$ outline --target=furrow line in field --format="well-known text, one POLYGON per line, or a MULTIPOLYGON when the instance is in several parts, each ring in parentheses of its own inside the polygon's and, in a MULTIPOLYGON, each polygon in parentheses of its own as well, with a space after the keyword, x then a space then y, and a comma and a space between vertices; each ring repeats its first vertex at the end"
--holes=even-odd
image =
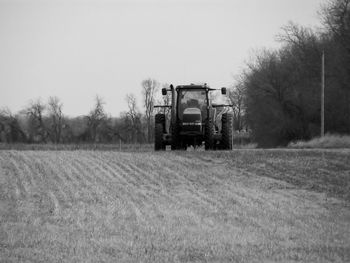
MULTIPOLYGON (((148 194, 144 192, 140 184, 134 181, 131 185, 130 182, 130 178, 133 178, 133 175, 127 173, 121 168, 119 162, 119 166, 113 162, 106 161, 107 157, 102 160, 100 158, 103 156, 96 157, 96 154, 93 156, 101 160, 98 167, 105 166, 103 173, 110 173, 112 181, 117 182, 118 186, 122 186, 117 188, 113 187, 112 191, 119 194, 119 198, 131 208, 134 213, 138 223, 143 223, 150 220, 149 214, 148 216, 149 211, 145 212, 144 209, 144 204, 153 202, 148 198, 148 194), (120 182, 120 172, 125 176, 121 176, 123 180, 124 186, 120 182), (118 170, 118 177, 113 176, 116 174, 115 170, 116 166, 118 170)), ((105 155, 102 157, 106 157, 105 155)))
POLYGON ((123 170, 124 174, 130 178, 136 179, 136 181, 134 181, 134 185, 130 186, 132 187, 130 193, 133 197, 137 197, 142 200, 141 202, 148 200, 149 203, 152 195, 154 196, 154 194, 159 195, 160 189, 156 187, 154 187, 149 184, 145 184, 144 180, 142 179, 142 175, 140 174, 129 165, 123 163, 119 163, 118 166, 123 170))
POLYGON ((201 180, 197 180, 194 178, 189 178, 194 176, 195 175, 201 174, 201 178, 202 180, 204 176, 212 181, 214 181, 212 174, 210 171, 211 169, 212 171, 212 167, 204 167, 200 166, 202 169, 203 173, 199 173, 199 169, 197 169, 193 168, 197 165, 195 162, 188 160, 182 156, 173 155, 171 160, 165 158, 159 159, 159 163, 162 163, 167 165, 158 166, 160 170, 164 168, 162 167, 166 167, 167 171, 176 174, 179 179, 179 182, 183 183, 185 179, 188 183, 192 184, 194 183, 201 184, 201 180), (197 171, 194 174, 193 171, 197 171), (184 163, 187 162, 186 166, 184 163))
POLYGON ((97 199, 98 200, 102 201, 105 199, 113 199, 114 195, 110 195, 114 193, 115 195, 115 190, 111 191, 111 188, 109 186, 110 182, 103 180, 101 176, 99 175, 99 171, 94 164, 94 160, 93 159, 89 160, 89 158, 87 159, 81 157, 83 156, 79 156, 79 158, 75 159, 74 165, 75 165, 80 172, 80 173, 84 175, 89 182, 91 186, 93 191, 95 191, 96 195, 94 195, 97 199))
POLYGON ((144 192, 140 184, 134 181, 130 184, 131 175, 126 173, 115 161, 115 159, 111 160, 111 155, 107 153, 108 154, 101 155, 97 157, 105 167, 106 170, 110 172, 110 176, 112 176, 113 180, 117 182, 119 187, 114 191, 118 191, 119 197, 122 200, 133 209, 135 209, 135 215, 139 217, 142 213, 144 222, 146 217, 146 221, 150 221, 151 219, 149 215, 150 211, 147 209, 145 210, 144 203, 151 204, 156 208, 156 205, 149 196, 149 191, 144 192))
POLYGON ((78 179, 77 179, 75 175, 69 172, 68 173, 69 169, 67 169, 67 163, 71 162, 70 161, 69 159, 63 158, 62 157, 61 153, 57 154, 55 160, 52 160, 52 162, 50 162, 50 166, 55 161, 56 162, 55 165, 54 170, 58 170, 54 172, 59 173, 61 173, 61 175, 63 171, 64 178, 67 180, 68 183, 72 185, 72 193, 76 193, 76 189, 80 189, 80 183, 78 179))
POLYGON ((68 154, 58 156, 59 160, 58 167, 60 172, 61 170, 66 176, 67 177, 71 178, 75 183, 72 190, 75 194, 75 198, 82 193, 86 193, 90 192, 87 188, 91 187, 92 183, 88 180, 87 176, 83 173, 82 174, 83 170, 79 170, 75 168, 76 159, 74 158, 75 156, 70 153, 66 153, 68 154))
POLYGON ((30 184, 31 184, 32 188, 36 189, 37 187, 37 183, 35 177, 35 172, 34 174, 30 168, 28 163, 29 163, 32 161, 26 157, 29 155, 25 152, 18 152, 19 158, 20 158, 19 162, 25 174, 28 176, 30 184))
POLYGON ((176 166, 177 162, 177 160, 172 159, 170 160, 167 158, 163 156, 157 156, 157 160, 158 161, 153 164, 153 169, 157 170, 161 175, 161 179, 163 179, 165 183, 170 184, 172 187, 172 184, 178 185, 182 184, 186 184, 189 182, 184 177, 179 171, 178 167, 176 166), (187 182, 184 182, 184 178, 185 180, 187 182), (170 176, 168 175, 173 174, 170 176), (175 169, 170 169, 173 168, 175 169))
POLYGON ((180 155, 176 155, 176 159, 180 162, 181 162, 184 167, 189 168, 194 168, 192 167, 199 168, 203 168, 205 169, 217 167, 224 166, 225 162, 224 160, 214 157, 208 157, 205 155, 200 155, 196 153, 193 155, 183 155, 185 156, 180 155))
POLYGON ((134 192, 134 188, 136 184, 135 181, 131 181, 131 176, 127 174, 116 164, 108 159, 110 157, 107 155, 95 155, 94 158, 95 161, 98 160, 99 167, 103 167, 104 171, 105 169, 105 174, 111 181, 115 183, 117 188, 118 188, 118 191, 129 192, 134 192))
POLYGON ((129 162, 125 165, 131 172, 132 170, 138 179, 139 177, 139 181, 138 183, 140 187, 145 188, 152 193, 157 192, 155 193, 160 193, 160 191, 165 189, 165 187, 161 184, 160 180, 156 180, 150 176, 150 173, 152 173, 154 178, 154 172, 150 171, 148 173, 142 170, 134 164, 133 164, 129 162))
POLYGON ((172 186, 170 187, 175 187, 179 186, 183 187, 184 186, 185 188, 189 186, 192 186, 192 182, 186 178, 183 174, 184 173, 180 173, 178 169, 171 169, 169 166, 171 165, 164 165, 158 169, 160 169, 160 171, 165 171, 164 176, 166 173, 166 178, 169 178, 169 182, 171 179, 172 183, 172 186))
POLYGON ((80 156, 80 158, 84 163, 89 164, 89 168, 96 177, 100 181, 102 186, 106 189, 111 190, 112 188, 112 192, 116 192, 114 186, 111 185, 121 183, 118 181, 114 179, 116 178, 112 175, 113 171, 107 168, 106 167, 106 163, 102 161, 100 161, 99 157, 95 154, 90 152, 86 155, 80 156))
POLYGON ((69 161, 67 162, 70 166, 72 168, 80 175, 81 180, 86 180, 89 185, 95 185, 102 182, 101 178, 96 177, 93 172, 90 166, 90 163, 83 159, 83 153, 80 153, 77 155, 72 154, 71 156, 65 158, 69 158, 69 161))
POLYGON ((93 167, 94 174, 97 175, 100 179, 104 188, 110 192, 111 198, 116 197, 120 199, 124 199, 124 194, 128 195, 128 193, 130 186, 127 180, 120 176, 109 164, 100 154, 94 153, 89 152, 84 158, 85 162, 90 164, 90 168, 93 167))
POLYGON ((145 192, 141 184, 135 181, 130 182, 130 179, 133 178, 133 175, 129 174, 124 170, 120 167, 120 163, 116 163, 116 158, 111 159, 111 155, 108 153, 97 157, 100 161, 100 165, 104 165, 106 172, 108 171, 112 177, 112 180, 118 183, 118 190, 114 186, 113 191, 119 193, 119 198, 131 208, 140 222, 151 221, 151 217, 149 215, 150 211, 145 208, 145 204, 152 204, 155 208, 156 205, 149 196, 149 191, 145 192), (120 183, 122 179, 122 185, 120 183))
POLYGON ((29 170, 31 173, 36 175, 35 177, 37 181, 38 188, 41 188, 44 193, 49 189, 54 189, 53 191, 57 192, 57 193, 61 198, 62 202, 70 202, 71 200, 72 193, 68 184, 66 180, 61 176, 60 171, 56 171, 55 167, 52 161, 46 160, 45 156, 38 155, 40 156, 31 155, 27 154, 26 158, 29 170), (40 164, 38 161, 39 158, 40 164))
POLYGON ((187 168, 185 169, 196 167, 201 168, 205 167, 206 168, 210 168, 217 164, 210 159, 205 159, 205 157, 199 156, 177 156, 178 161, 180 161, 183 167, 187 168))
POLYGON ((133 170, 130 166, 129 164, 130 160, 122 160, 122 161, 118 163, 118 165, 120 168, 120 169, 124 171, 124 174, 126 174, 134 179, 134 185, 138 188, 140 188, 143 184, 143 179, 141 174, 137 173, 137 171, 133 170))
MULTIPOLYGON (((161 156, 157 156, 156 162, 149 161, 148 163, 154 164, 153 170, 157 170, 157 174, 159 174, 159 184, 165 189, 169 189, 172 191, 178 189, 186 189, 189 194, 197 201, 199 205, 208 205, 213 208, 215 208, 221 205, 216 199, 215 195, 208 195, 199 191, 203 186, 201 182, 195 178, 187 178, 194 175, 189 173, 189 169, 183 166, 182 163, 185 158, 181 157, 169 160, 169 159, 161 156), (179 188, 173 186, 181 186, 179 188), (166 188, 164 184, 168 185, 166 188), (172 184, 169 186, 169 182, 172 184)), ((173 194, 169 194, 163 191, 157 194, 160 196, 165 196, 165 198, 172 201, 172 203, 177 203, 179 200, 175 198, 173 194)), ((146 174, 141 169, 134 164, 131 164, 129 168, 134 169, 139 172, 146 174)), ((220 180, 213 180, 213 176, 209 173, 208 179, 217 183, 220 183, 220 180)), ((196 176, 202 179, 202 173, 199 177, 197 171, 195 176, 196 176)), ((150 169, 149 164, 146 169, 150 169)))
MULTIPOLYGON (((83 193, 88 192, 87 187, 86 180, 82 179, 79 171, 77 171, 73 165, 72 157, 61 154, 58 158, 58 162, 56 162, 55 171, 55 173, 61 173, 63 176, 63 178, 69 178, 75 183, 72 185, 70 185, 68 180, 65 180, 65 185, 69 187, 71 194, 71 202, 73 202, 83 193)), ((70 153, 67 154, 70 155, 70 153)))
POLYGON ((223 166, 221 162, 211 160, 201 159, 205 157, 195 156, 192 158, 187 158, 178 156, 179 170, 185 173, 191 170, 195 170, 197 176, 201 179, 196 181, 197 183, 203 186, 215 184, 223 184, 221 177, 228 171, 226 166, 223 166), (185 163, 187 165, 182 165, 185 163))
MULTIPOLYGON (((181 160, 177 160, 167 161, 164 163, 167 165, 160 166, 159 169, 164 170, 168 173, 172 175, 170 178, 172 179, 174 174, 175 175, 179 184, 189 185, 193 186, 193 184, 198 185, 202 183, 196 179, 198 178, 191 178, 198 175, 198 172, 193 169, 188 169, 183 167, 181 161, 183 160, 179 159, 181 160)), ((205 171, 208 172, 208 170, 205 171)))
MULTIPOLYGON (((211 188, 213 184, 222 184, 222 181, 216 178, 216 173, 214 174, 210 172, 213 168, 211 167, 199 167, 202 169, 200 170, 192 168, 197 164, 193 163, 192 159, 186 160, 188 159, 181 156, 174 156, 170 159, 163 156, 157 156, 157 162, 154 163, 156 171, 162 174, 161 179, 166 179, 162 182, 169 185, 169 182, 174 185, 180 185, 186 189, 190 193, 195 196, 197 200, 203 200, 208 204, 214 207, 220 205, 215 199, 215 197, 210 198, 205 194, 201 194, 198 189, 203 189, 211 188), (192 173, 188 171, 193 171, 192 173), (186 163, 186 165, 182 164, 186 163)), ((169 186, 168 188, 173 188, 173 186, 169 186)))
POLYGON ((107 160, 108 160, 107 165, 111 167, 111 168, 117 172, 112 174, 116 175, 126 182, 129 187, 135 187, 139 188, 139 184, 137 182, 134 178, 134 176, 130 176, 133 174, 130 174, 130 170, 124 168, 124 166, 120 163, 124 161, 125 160, 117 160, 114 158, 110 158, 110 156, 106 156, 107 160))
POLYGON ((130 183, 124 177, 120 176, 118 172, 112 167, 106 157, 107 156, 102 156, 103 153, 98 153, 100 154, 94 153, 92 157, 91 155, 88 159, 89 162, 93 161, 93 162, 98 164, 97 167, 105 171, 104 174, 107 178, 108 180, 106 181, 112 181, 124 185, 130 183))
MULTIPOLYGON (((221 176, 228 172, 228 170, 220 166, 221 169, 217 170, 216 167, 208 166, 204 167, 200 166, 201 169, 196 169, 195 172, 189 173, 189 169, 181 165, 184 161, 184 158, 182 157, 175 160, 179 167, 169 164, 170 171, 169 172, 181 174, 181 177, 188 182, 189 187, 187 187, 189 193, 193 195, 198 200, 215 209, 222 207, 222 201, 217 199, 221 196, 222 192, 232 188, 232 181, 230 180, 225 182, 217 176, 221 176), (220 189, 217 189, 217 186, 220 186, 220 189)), ((185 161, 192 167, 194 166, 187 160, 185 161)), ((195 160, 191 159, 191 162, 195 162, 195 160)))
POLYGON ((8 164, 7 168, 9 169, 9 173, 10 173, 14 175, 16 183, 15 193, 18 198, 24 198, 27 196, 28 196, 29 187, 22 177, 24 177, 25 176, 21 175, 21 169, 20 171, 17 163, 15 159, 14 153, 11 153, 9 157, 9 159, 7 163, 8 164), (12 169, 12 173, 11 172, 12 169))
POLYGON ((12 199, 17 200, 20 198, 20 192, 18 191, 17 182, 16 178, 10 173, 10 169, 8 167, 9 165, 5 158, 2 155, 0 151, 0 169, 1 183, 1 191, 8 199, 12 199))
POLYGON ((175 187, 181 189, 181 191, 185 190, 186 191, 195 199, 197 200, 199 205, 204 206, 216 207, 221 204, 216 201, 214 197, 212 198, 208 198, 207 194, 204 194, 199 191, 200 187, 196 186, 196 184, 194 184, 193 180, 189 180, 183 175, 179 175, 178 172, 174 171, 167 167, 163 168, 171 175, 175 174, 177 176, 182 179, 183 182, 180 187, 175 187))
MULTIPOLYGON (((55 189, 54 191, 58 193, 61 197, 62 203, 63 203, 67 202, 71 204, 74 193, 70 184, 70 178, 69 180, 67 176, 62 176, 62 169, 60 169, 60 165, 56 165, 58 164, 56 157, 55 159, 47 159, 47 156, 42 156, 38 158, 45 164, 44 171, 40 171, 42 175, 43 175, 41 180, 44 181, 41 185, 47 185, 45 186, 49 189, 55 189), (45 178, 46 176, 46 180, 42 180, 45 178)), ((58 153, 51 153, 56 155, 58 153)), ((52 157, 51 155, 48 156, 52 157)), ((36 158, 35 163, 37 160, 36 158)))
MULTIPOLYGON (((129 169, 130 169, 137 172, 137 173, 141 175, 141 179, 143 179, 145 185, 149 185, 151 182, 150 186, 151 185, 157 186, 154 188, 163 188, 163 186, 158 177, 158 180, 154 178, 155 176, 154 169, 149 169, 147 172, 139 167, 137 164, 129 162, 130 163, 127 163, 129 169)), ((149 160, 143 160, 143 162, 152 163, 152 164, 156 161, 151 159, 149 160)))
POLYGON ((138 172, 144 176, 142 177, 147 178, 146 184, 150 184, 155 186, 153 191, 156 197, 162 197, 169 201, 173 203, 177 203, 179 201, 173 196, 172 192, 174 188, 174 177, 167 174, 166 166, 167 167, 170 160, 167 159, 163 161, 159 160, 158 155, 155 159, 153 155, 151 158, 142 156, 142 160, 136 158, 135 163, 131 164, 129 168, 134 169, 138 172), (140 166, 145 168, 141 170, 140 166), (147 158, 147 160, 144 159, 147 158))
MULTIPOLYGON (((31 178, 32 185, 30 195, 30 202, 34 202, 39 207, 43 205, 45 211, 47 208, 49 212, 58 215, 60 208, 59 202, 57 198, 54 193, 62 198, 63 201, 66 201, 67 197, 61 190, 59 186, 61 182, 55 182, 53 178, 55 176, 48 173, 46 169, 47 165, 45 162, 46 161, 44 157, 39 155, 39 157, 35 155, 31 155, 34 159, 38 159, 42 160, 45 164, 42 169, 35 170, 31 170, 31 169, 28 163, 32 163, 31 159, 27 157, 29 155, 25 152, 20 152, 19 155, 21 167, 26 175, 31 178), (46 176, 45 180, 43 180, 43 177, 36 176, 37 180, 34 180, 34 175, 38 175, 43 172, 46 176)), ((34 168, 36 169, 39 167, 35 166, 34 168)))
MULTIPOLYGON (((88 156, 93 160, 94 160, 93 165, 96 169, 97 171, 101 171, 105 178, 106 177, 110 178, 111 181, 106 181, 105 185, 104 186, 109 189, 111 189, 109 190, 115 194, 116 194, 119 189, 120 192, 121 188, 123 192, 128 194, 127 198, 131 198, 135 201, 135 196, 139 196, 142 198, 140 199, 145 199, 147 197, 141 190, 141 188, 139 184, 138 184, 134 186, 130 185, 128 186, 132 186, 127 189, 128 190, 127 192, 123 190, 123 188, 118 187, 118 189, 110 182, 119 183, 121 182, 119 181, 118 181, 111 175, 111 171, 104 168, 105 164, 105 163, 99 164, 101 165, 96 164, 95 159, 92 155, 88 156)), ((120 184, 117 185, 120 186, 120 184)))
POLYGON ((234 202, 238 199, 242 200, 247 199, 247 192, 241 190, 244 185, 242 185, 242 178, 237 177, 236 172, 239 172, 233 169, 229 171, 229 170, 224 169, 220 172, 211 168, 207 174, 200 174, 203 176, 203 180, 201 180, 199 187, 206 189, 204 196, 208 202, 211 202, 219 207, 223 204, 229 202, 234 202), (225 176, 225 179, 219 179, 218 176, 225 176), (205 181, 204 178, 208 181, 204 184, 205 181), (208 176, 211 177, 208 180, 208 176))
POLYGON ((98 200, 99 196, 103 196, 105 194, 97 187, 96 180, 94 184, 92 181, 93 181, 86 171, 80 165, 77 161, 73 161, 75 162, 67 162, 68 167, 70 172, 77 175, 78 178, 79 176, 79 180, 83 186, 83 187, 79 189, 74 189, 79 192, 80 191, 89 199, 94 200, 98 200))
POLYGON ((23 160, 21 160, 20 156, 21 152, 16 152, 16 154, 13 154, 11 160, 13 164, 15 169, 17 170, 17 174, 19 175, 21 183, 24 187, 26 193, 29 194, 31 191, 32 186, 31 181, 31 174, 33 173, 28 173, 28 174, 23 171, 22 166, 23 160))

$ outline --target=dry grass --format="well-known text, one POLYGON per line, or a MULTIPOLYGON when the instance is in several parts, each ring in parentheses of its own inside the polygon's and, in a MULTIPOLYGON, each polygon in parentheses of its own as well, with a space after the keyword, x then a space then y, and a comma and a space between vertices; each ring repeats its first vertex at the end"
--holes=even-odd
POLYGON ((289 148, 341 148, 350 148, 350 136, 348 135, 327 134, 323 137, 318 137, 313 139, 309 141, 301 141, 293 142, 288 145, 289 148))
POLYGON ((286 182, 297 188, 315 191, 350 202, 350 149, 256 149, 246 150, 236 150, 231 153, 219 152, 214 152, 209 154, 210 157, 222 159, 230 165, 228 166, 250 173, 255 176, 267 177, 286 182))
POLYGON ((350 262, 350 215, 349 198, 344 193, 350 179, 350 151, 237 150, 230 152, 173 152, 159 153, 147 152, 139 153, 96 151, 0 151, 0 255, 3 262, 215 262, 350 262), (328 183, 336 186, 337 191, 332 192, 333 187, 319 188, 303 187, 303 179, 308 184, 310 179, 317 185, 328 183))
POLYGON ((257 143, 248 143, 246 144, 235 144, 233 145, 233 149, 253 149, 257 148, 257 143))
POLYGON ((141 152, 153 150, 154 146, 153 144, 117 144, 119 143, 113 144, 97 144, 99 143, 94 144, 90 143, 72 144, 50 144, 52 143, 44 144, 37 144, 15 143, 0 143, 0 150, 28 150, 33 151, 37 150, 46 151, 67 151, 86 150, 109 151, 115 151, 130 152, 141 151, 141 152))

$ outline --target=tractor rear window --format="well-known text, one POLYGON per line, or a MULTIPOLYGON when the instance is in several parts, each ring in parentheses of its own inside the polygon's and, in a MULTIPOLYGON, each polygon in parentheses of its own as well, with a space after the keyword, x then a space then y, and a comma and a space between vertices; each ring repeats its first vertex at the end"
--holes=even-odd
POLYGON ((201 110, 202 112, 206 107, 207 102, 206 91, 204 90, 181 90, 179 94, 179 116, 181 120, 183 112, 186 108, 197 108, 201 110))
POLYGON ((181 91, 180 96, 180 101, 181 103, 185 103, 187 104, 193 102, 191 103, 195 103, 195 100, 198 104, 202 105, 205 103, 206 97, 206 92, 203 90, 184 90, 186 91, 181 91))

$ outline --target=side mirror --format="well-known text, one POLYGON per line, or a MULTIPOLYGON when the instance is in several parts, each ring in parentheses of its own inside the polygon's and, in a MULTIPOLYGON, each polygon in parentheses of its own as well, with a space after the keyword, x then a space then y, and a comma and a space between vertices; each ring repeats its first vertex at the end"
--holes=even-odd
POLYGON ((162 95, 167 95, 167 91, 166 88, 162 88, 162 95))
POLYGON ((226 88, 224 87, 221 88, 221 93, 222 95, 226 95, 226 88))

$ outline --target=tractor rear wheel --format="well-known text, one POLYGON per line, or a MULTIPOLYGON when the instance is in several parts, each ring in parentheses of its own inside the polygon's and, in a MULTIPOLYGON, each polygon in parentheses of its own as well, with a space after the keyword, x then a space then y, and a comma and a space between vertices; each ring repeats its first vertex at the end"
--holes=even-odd
POLYGON ((155 123, 161 123, 163 126, 164 128, 165 124, 165 114, 156 114, 155 117, 155 123))
POLYGON ((214 149, 214 137, 213 139, 214 131, 214 125, 212 121, 213 120, 208 120, 205 125, 205 139, 204 137, 205 143, 205 150, 210 150, 214 149))
POLYGON ((163 114, 156 114, 155 117, 155 142, 154 147, 155 151, 164 150, 165 150, 166 146, 164 141, 163 138, 163 134, 165 130, 165 115, 163 114))
POLYGON ((171 150, 178 150, 180 148, 179 133, 179 129, 177 124, 176 124, 172 126, 171 131, 171 150))
POLYGON ((222 116, 222 138, 221 145, 222 143, 222 148, 226 150, 231 150, 233 146, 233 137, 232 139, 233 131, 233 117, 231 113, 224 113, 222 116))
POLYGON ((155 143, 154 145, 155 151, 164 150, 165 150, 165 146, 163 138, 163 125, 160 123, 156 123, 155 126, 155 143))

